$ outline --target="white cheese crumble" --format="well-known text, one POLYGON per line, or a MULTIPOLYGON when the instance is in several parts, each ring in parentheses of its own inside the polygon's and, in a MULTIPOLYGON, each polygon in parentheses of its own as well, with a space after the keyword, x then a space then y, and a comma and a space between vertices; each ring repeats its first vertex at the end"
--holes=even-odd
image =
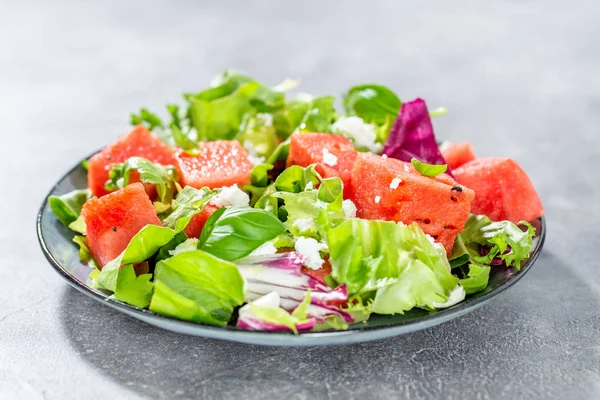
POLYGON ((397 189, 402 181, 400 178, 396 177, 391 181, 391 182, 389 186, 392 189, 397 189))
POLYGON ((347 199, 348 200, 343 200, 342 207, 343 210, 346 218, 355 218, 356 216, 357 209, 355 205, 352 201, 347 199))
POLYGON ((314 185, 312 181, 309 181, 306 185, 305 187, 305 191, 314 189, 314 185))
POLYGON ((260 157, 249 154, 248 153, 248 158, 250 161, 254 166, 264 163, 266 159, 264 158, 266 157, 260 157))
POLYGON ((382 159, 386 159, 389 157, 385 154, 381 155, 382 159))
POLYGON ((375 126, 364 122, 362 118, 355 116, 348 117, 340 117, 332 126, 334 132, 339 133, 352 140, 355 145, 360 148, 364 148, 374 153, 380 153, 382 149, 382 145, 375 142, 376 138, 376 133, 375 126))
POLYGON ((268 241, 263 244, 250 253, 249 256, 264 256, 269 255, 276 254, 277 250, 277 249, 271 241, 268 241))
POLYGON ((375 196, 374 201, 376 204, 379 204, 381 199, 381 197, 379 196, 375 196))
POLYGON ((404 167, 404 171, 408 173, 409 171, 410 173, 410 167, 409 169, 408 165, 405 164, 404 167))
POLYGON ((210 203, 211 204, 217 207, 224 207, 238 205, 249 205, 250 199, 247 193, 238 188, 238 187, 235 183, 233 186, 225 187, 221 188, 221 192, 211 198, 210 203))
POLYGON ((295 244, 295 251, 306 258, 305 266, 311 269, 316 270, 322 266, 324 262, 319 252, 325 248, 323 245, 313 238, 299 237, 295 244))
POLYGON ((447 308, 452 306, 460 302, 465 298, 466 294, 465 290, 459 283, 452 291, 449 295, 448 299, 442 303, 433 302, 433 306, 436 308, 447 308))
POLYGON ((332 166, 338 165, 337 164, 337 158, 334 154, 330 153, 328 149, 323 147, 322 152, 322 157, 323 155, 322 162, 327 165, 332 166))
POLYGON ((198 241, 198 239, 194 238, 190 238, 178 245, 175 249, 167 251, 172 256, 188 251, 191 251, 196 250, 198 241))
POLYGON ((116 182, 117 187, 121 189, 124 187, 124 178, 122 177, 120 178, 118 178, 116 182))
POLYGON ((316 228, 316 224, 315 224, 314 220, 306 218, 299 218, 293 222, 292 226, 297 227, 300 233, 305 232, 313 228, 316 228))

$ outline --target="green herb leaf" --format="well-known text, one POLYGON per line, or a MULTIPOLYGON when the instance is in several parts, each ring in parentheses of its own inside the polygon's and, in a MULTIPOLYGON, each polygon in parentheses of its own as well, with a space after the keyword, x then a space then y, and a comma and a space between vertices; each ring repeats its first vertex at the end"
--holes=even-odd
POLYGON ((458 267, 462 265, 467 264, 470 260, 470 255, 467 248, 464 243, 460 235, 456 239, 451 253, 449 259, 450 264, 452 268, 458 267))
POLYGON ((246 206, 235 206, 218 210, 208 219, 199 241, 199 248, 220 258, 230 261, 239 259, 248 255, 259 246, 285 232, 285 226, 271 212, 246 206))
POLYGON ((425 176, 432 177, 445 173, 447 169, 447 164, 439 165, 427 164, 422 162, 415 158, 412 158, 411 161, 412 164, 418 172, 425 176))
POLYGON ((90 250, 87 244, 85 237, 78 235, 74 235, 72 241, 79 246, 79 250, 78 254, 80 259, 81 260, 87 263, 90 267, 94 268, 98 268, 98 267, 94 260, 90 250))
POLYGON ((243 146, 247 150, 249 154, 255 157, 269 157, 278 146, 278 140, 275 127, 273 125, 271 115, 262 113, 257 114, 248 113, 244 117, 240 127, 240 132, 236 138, 243 146))
POLYGON ((173 198, 176 191, 177 173, 174 167, 170 166, 165 166, 155 163, 153 163, 146 159, 141 157, 132 157, 122 163, 113 165, 109 174, 109 180, 105 183, 106 190, 113 191, 127 186, 129 183, 131 172, 138 171, 142 182, 155 184, 160 201, 169 204, 173 198))
POLYGON ((164 127, 163 122, 158 115, 151 112, 145 108, 141 108, 139 114, 131 113, 130 118, 131 125, 142 125, 151 131, 158 127, 164 127))
POLYGON ((196 189, 187 185, 178 195, 172 206, 172 212, 162 221, 164 225, 181 232, 187 225, 193 216, 201 212, 204 207, 217 192, 217 190, 212 190, 205 187, 201 189, 196 189))
POLYGON ((432 117, 440 116, 445 114, 449 112, 448 111, 445 107, 439 107, 429 112, 429 116, 432 117))
POLYGON ((171 127, 171 131, 176 145, 180 148, 186 151, 191 153, 198 152, 198 143, 192 139, 187 135, 176 125, 172 123, 171 127))
POLYGON ((401 102, 397 95, 389 89, 383 86, 374 84, 363 84, 351 88, 347 93, 343 95, 344 106, 348 115, 355 115, 360 117, 367 122, 374 122, 378 125, 384 124, 388 118, 395 119, 400 110, 401 102))
POLYGON ((50 196, 48 200, 50 208, 56 217, 66 226, 67 226, 76 220, 80 216, 82 205, 92 196, 90 189, 86 189, 82 190, 75 190, 60 196, 50 196))
POLYGON ((244 303, 244 281, 235 264, 220 259, 200 250, 183 252, 156 264, 154 293, 149 307, 151 311, 175 318, 214 325, 224 326, 231 318, 234 308, 244 303))
POLYGON ((488 284, 489 276, 491 269, 489 266, 480 265, 472 262, 469 266, 468 275, 466 278, 460 280, 460 284, 462 285, 465 290, 466 294, 473 294, 485 290, 488 284))
POLYGON ((273 170, 273 164, 264 163, 263 164, 259 164, 254 167, 251 173, 250 178, 251 185, 257 187, 267 187, 269 184, 269 178, 268 171, 273 170))
POLYGON ((115 292, 113 296, 115 299, 132 305, 141 308, 145 308, 150 304, 150 300, 152 296, 153 284, 150 280, 152 278, 152 274, 144 274, 137 277, 132 264, 123 266, 119 272, 117 279, 115 292))

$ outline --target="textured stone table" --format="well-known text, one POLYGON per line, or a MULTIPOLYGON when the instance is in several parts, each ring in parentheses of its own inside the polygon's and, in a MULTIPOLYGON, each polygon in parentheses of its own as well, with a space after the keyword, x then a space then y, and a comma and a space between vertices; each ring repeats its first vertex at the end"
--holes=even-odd
POLYGON ((600 7, 596 1, 516 1, 390 2, 286 2, 269 2, 129 1, 96 2, 0 1, 0 160, 2 226, 0 236, 0 399, 268 398, 321 399, 453 398, 457 399, 518 398, 600 398, 600 214, 597 200, 600 196, 600 7), (407 336, 353 346, 322 348, 267 348, 178 335, 148 326, 92 301, 72 289, 48 266, 36 242, 34 225, 37 208, 54 181, 78 159, 126 132, 129 112, 143 106, 158 109, 184 92, 203 88, 214 73, 233 66, 274 84, 286 77, 302 77, 302 90, 318 94, 339 94, 353 84, 371 81, 387 84, 407 100, 421 95, 432 107, 445 105, 451 113, 434 121, 439 138, 471 141, 481 156, 513 156, 526 168, 545 202, 549 227, 546 247, 535 268, 515 286, 475 312, 450 323, 407 336))

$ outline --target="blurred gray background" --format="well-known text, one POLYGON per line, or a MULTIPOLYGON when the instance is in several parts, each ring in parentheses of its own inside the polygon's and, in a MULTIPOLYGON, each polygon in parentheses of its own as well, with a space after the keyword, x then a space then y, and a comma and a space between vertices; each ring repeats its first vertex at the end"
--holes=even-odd
POLYGON ((0 399, 242 398, 343 399, 435 398, 448 399, 600 398, 600 285, 599 280, 600 214, 598 210, 600 160, 600 4, 596 1, 308 1, 297 2, 241 1, 0 1, 0 207, 3 216, 0 245, 0 399), (545 250, 532 271, 519 284, 466 317, 418 333, 377 342, 343 347, 289 349, 252 346, 178 335, 151 327, 97 304, 71 289, 47 264, 36 242, 34 221, 37 209, 54 182, 79 159, 127 132, 129 113, 143 106, 161 110, 166 102, 179 101, 182 92, 203 89, 214 74, 232 66, 273 85, 286 77, 301 78, 303 92, 338 95, 352 85, 367 82, 386 84, 406 100, 422 96, 431 107, 446 106, 451 112, 434 120, 438 138, 472 142, 479 156, 514 156, 530 175, 543 200, 549 227, 545 250))

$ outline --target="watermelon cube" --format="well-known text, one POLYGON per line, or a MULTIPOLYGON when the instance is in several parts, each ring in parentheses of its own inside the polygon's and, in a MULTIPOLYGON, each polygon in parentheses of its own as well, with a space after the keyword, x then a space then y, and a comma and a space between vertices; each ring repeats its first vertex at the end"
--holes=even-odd
POLYGON ((446 174, 435 177, 423 176, 409 163, 368 153, 359 153, 353 166, 349 197, 357 206, 357 217, 375 220, 391 220, 408 224, 417 222, 424 232, 432 236, 434 240, 442 244, 448 253, 451 251, 456 237, 462 230, 468 217, 474 195, 473 191, 457 183, 446 174))
MULTIPOLYGON (((88 170, 88 187, 94 195, 99 197, 109 193, 105 188, 105 184, 109 177, 109 172, 112 164, 117 163, 121 163, 134 156, 144 157, 150 161, 158 164, 176 166, 176 161, 173 150, 153 135, 149 130, 142 126, 136 126, 132 131, 90 158, 88 170)), ((130 182, 139 181, 139 175, 132 174, 130 182)), ((153 194, 154 185, 146 185, 150 195, 153 194)))
POLYGON ((449 168, 453 170, 457 168, 466 163, 476 159, 474 151, 470 143, 469 142, 461 143, 456 143, 446 142, 440 146, 440 150, 449 168))
POLYGON ((515 160, 508 158, 481 158, 465 164, 453 171, 457 181, 475 191, 475 198, 471 204, 471 213, 486 215, 494 221, 508 220, 517 223, 523 220, 531 221, 545 214, 540 198, 527 175, 515 160))
POLYGON ((340 135, 325 133, 300 133, 291 135, 287 165, 298 165, 304 167, 312 164, 316 164, 316 171, 325 178, 336 176, 340 177, 344 184, 345 192, 347 192, 349 187, 352 171, 352 167, 358 153, 351 141, 340 135))
POLYGON ((184 231, 188 238, 199 238, 204 225, 208 219, 208 218, 219 208, 211 204, 206 204, 200 213, 193 216, 188 224, 185 228, 184 231))
POLYGON ((144 227, 149 224, 162 226, 161 222, 157 216, 154 206, 146 193, 141 183, 132 183, 124 188, 99 198, 92 198, 84 204, 81 212, 86 224, 86 235, 87 243, 96 262, 101 267, 117 257, 127 246, 132 238, 144 227))
POLYGON ((179 151, 176 156, 179 167, 181 171, 181 180, 184 186, 191 186, 198 189, 203 187, 216 188, 237 184, 241 186, 248 183, 250 179, 250 174, 254 166, 250 160, 247 153, 237 140, 230 141, 222 140, 217 141, 203 142, 199 146, 199 155, 194 155, 183 151, 179 151))

